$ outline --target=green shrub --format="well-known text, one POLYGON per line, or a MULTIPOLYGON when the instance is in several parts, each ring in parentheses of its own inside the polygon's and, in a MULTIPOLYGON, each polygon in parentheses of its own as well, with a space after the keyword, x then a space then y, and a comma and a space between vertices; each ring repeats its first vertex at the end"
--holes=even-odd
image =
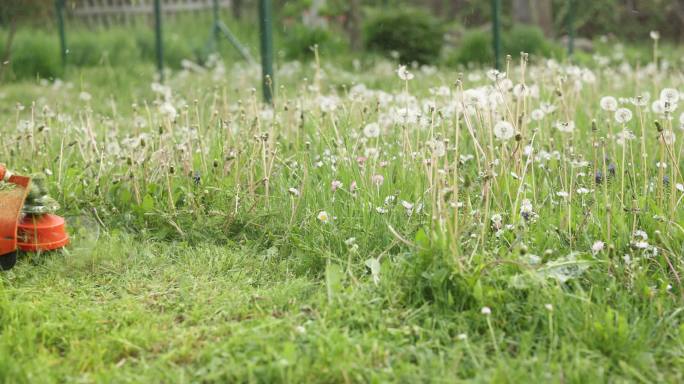
MULTIPOLYGON (((193 60, 198 58, 195 51, 192 47, 188 36, 183 36, 177 33, 166 33, 164 36, 163 47, 164 65, 174 68, 179 68, 182 60, 187 59, 193 60)), ((145 60, 153 62, 156 60, 155 41, 153 31, 139 31, 135 36, 141 55, 145 60)))
POLYGON ((286 58, 299 60, 313 57, 313 52, 312 47, 317 44, 319 53, 326 55, 340 52, 346 49, 344 41, 340 40, 331 32, 322 28, 310 28, 303 25, 296 25, 287 29, 283 43, 286 58))
POLYGON ((405 8, 382 13, 370 18, 364 27, 365 44, 368 48, 385 53, 398 52, 400 62, 407 63, 415 62, 422 63, 434 63, 439 58, 443 43, 443 29, 437 19, 423 11, 405 8))
POLYGON ((464 34, 463 37, 454 53, 447 59, 449 64, 453 65, 457 64, 461 64, 465 65, 473 63, 476 64, 485 64, 492 63, 494 59, 494 56, 491 37, 489 31, 473 30, 464 34))
POLYGON ((58 77, 62 72, 62 68, 60 58, 59 44, 56 37, 39 31, 20 31, 16 36, 12 47, 12 51, 10 59, 12 76, 16 78, 31 78, 37 76, 43 78, 51 78, 58 77))
POLYGON ((535 26, 521 24, 514 26, 503 34, 503 53, 516 57, 522 52, 524 52, 535 55, 550 56, 553 50, 552 44, 546 39, 542 30, 535 26))

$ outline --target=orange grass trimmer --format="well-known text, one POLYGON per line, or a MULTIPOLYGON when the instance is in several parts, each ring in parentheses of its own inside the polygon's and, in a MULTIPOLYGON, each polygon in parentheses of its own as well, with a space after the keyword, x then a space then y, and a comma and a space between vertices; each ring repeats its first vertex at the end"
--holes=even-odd
POLYGON ((0 163, 0 269, 9 270, 16 264, 18 251, 33 252, 55 250, 66 246, 69 241, 64 218, 54 214, 58 206, 47 194, 42 178, 37 178, 33 184, 31 177, 15 175, 0 163))

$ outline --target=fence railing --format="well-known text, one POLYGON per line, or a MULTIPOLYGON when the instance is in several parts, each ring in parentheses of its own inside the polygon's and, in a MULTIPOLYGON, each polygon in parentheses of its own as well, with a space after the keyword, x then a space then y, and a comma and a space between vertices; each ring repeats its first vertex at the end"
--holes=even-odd
MULTIPOLYGON (((69 2, 66 8, 67 17, 85 22, 89 24, 120 24, 133 23, 142 16, 144 18, 152 18, 154 11, 154 0, 77 0, 79 1, 69 2)), ((162 0, 162 13, 169 15, 175 15, 179 13, 190 12, 197 12, 211 10, 213 6, 213 0, 162 0)), ((232 0, 218 0, 220 8, 226 8, 231 6, 232 0)))

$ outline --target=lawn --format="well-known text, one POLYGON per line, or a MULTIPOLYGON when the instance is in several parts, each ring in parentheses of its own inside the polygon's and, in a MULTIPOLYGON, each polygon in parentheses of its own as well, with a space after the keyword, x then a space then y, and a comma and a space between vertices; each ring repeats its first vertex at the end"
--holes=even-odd
POLYGON ((23 255, 14 269, 0 274, 0 382, 460 382, 680 382, 684 380, 683 270, 684 234, 682 147, 684 80, 681 63, 633 65, 616 55, 587 60, 586 67, 537 58, 509 60, 503 72, 474 69, 462 72, 426 66, 405 68, 381 59, 359 60, 348 66, 325 60, 282 63, 277 70, 274 108, 259 101, 259 68, 214 60, 168 74, 166 84, 156 84, 151 66, 132 65, 126 70, 109 66, 70 71, 64 80, 20 81, 0 88, 0 159, 18 173, 43 172, 67 222, 73 242, 63 252, 23 255))

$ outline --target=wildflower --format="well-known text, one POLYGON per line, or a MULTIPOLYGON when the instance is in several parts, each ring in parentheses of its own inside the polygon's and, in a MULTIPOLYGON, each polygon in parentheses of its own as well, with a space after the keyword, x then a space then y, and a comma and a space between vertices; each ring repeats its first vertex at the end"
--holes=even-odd
POLYGON ((333 180, 331 183, 331 190, 334 192, 338 189, 342 187, 343 185, 343 183, 341 181, 337 180, 333 180))
POLYGON ((501 72, 495 69, 489 69, 486 74, 489 79, 493 81, 495 81, 503 79, 507 76, 505 72, 501 72))
POLYGON ((325 224, 326 224, 330 222, 330 217, 326 211, 320 211, 318 215, 317 214, 317 219, 321 222, 325 224))
POLYGON ((554 123, 555 128, 562 132, 569 133, 573 132, 575 127, 575 123, 573 121, 569 121, 565 122, 558 121, 554 123))
POLYGON ((678 90, 671 88, 663 88, 665 89, 661 90, 660 96, 660 100, 674 104, 678 102, 680 96, 678 90))
POLYGON ((526 220, 528 220, 532 218, 536 215, 533 211, 532 202, 528 199, 524 199, 521 203, 520 209, 520 213, 522 217, 526 220))
POLYGON ((380 134, 380 127, 378 123, 369 123, 364 127, 363 131, 364 135, 368 138, 375 138, 379 136, 380 134))
POLYGON ((404 200, 403 199, 400 203, 404 208, 405 209, 408 216, 411 216, 413 212, 414 204, 404 200))
POLYGON ((550 312, 554 311, 553 310, 553 305, 549 303, 548 303, 544 305, 545 309, 550 312))
POLYGON ((299 197, 300 195, 300 191, 298 189, 294 188, 289 188, 288 191, 292 196, 299 197))
POLYGON ((485 306, 486 307, 482 307, 481 312, 483 315, 487 316, 491 315, 491 309, 489 307, 485 306))
POLYGON ((632 111, 626 108, 619 108, 615 113, 614 118, 615 116, 615 119, 618 123, 625 124, 629 122, 632 118, 632 111))
POLYGON ((545 114, 541 109, 535 109, 531 112, 530 116, 532 120, 537 121, 541 120, 544 118, 545 114))
POLYGON ((556 195, 563 198, 567 198, 569 196, 568 192, 563 191, 560 191, 556 192, 556 195))
POLYGON ((321 96, 318 101, 321 111, 330 113, 331 112, 335 111, 337 108, 338 101, 337 97, 331 96, 321 96))
POLYGON ((376 207, 376 211, 381 214, 384 214, 388 212, 388 210, 386 208, 382 207, 376 207))
POLYGON ((591 245, 592 254, 594 254, 594 255, 600 252, 604 249, 605 245, 606 244, 602 241, 598 240, 599 241, 594 242, 592 246, 591 245))
POLYGON ((683 192, 684 192, 684 184, 680 183, 677 183, 675 186, 678 191, 683 192))
POLYGON ((659 40, 660 36, 659 31, 653 30, 649 33, 651 39, 653 39, 655 41, 659 40))
POLYGON ((372 183, 379 187, 380 186, 384 183, 384 176, 379 174, 377 174, 372 176, 372 183))
POLYGON ((87 92, 83 91, 79 93, 79 99, 86 102, 90 101, 92 98, 91 94, 87 92))
POLYGON ((579 187, 576 192, 581 195, 583 194, 587 194, 592 192, 593 190, 588 189, 583 187, 579 187))
POLYGON ((501 214, 494 214, 493 216, 492 214, 491 220, 493 228, 497 229, 497 230, 501 228, 502 226, 502 221, 503 219, 501 214))
POLYGON ((462 333, 457 336, 458 340, 464 341, 467 340, 468 336, 466 335, 468 334, 462 333))
POLYGON ((167 117, 170 121, 174 121, 177 117, 177 113, 176 109, 172 104, 168 102, 163 102, 159 107, 159 111, 162 115, 167 117))
POLYGON ((615 97, 609 96, 605 96, 600 99, 600 106, 603 110, 608 111, 616 111, 618 106, 618 103, 615 97))
POLYGON ((410 72, 408 71, 406 66, 404 65, 400 65, 396 71, 398 76, 401 80, 408 81, 413 79, 414 75, 410 72))
POLYGON ((436 157, 443 157, 446 153, 446 147, 444 142, 440 140, 432 140, 428 142, 428 146, 432 149, 432 154, 436 157))
POLYGON ((352 181, 352 182, 349 189, 352 194, 354 194, 355 193, 357 189, 357 185, 356 181, 352 181))
POLYGON ((674 143, 675 141, 675 137, 674 132, 668 131, 663 131, 660 136, 664 143, 670 145, 674 143))
POLYGON ((504 141, 510 139, 514 136, 515 132, 512 124, 506 121, 500 121, 495 124, 493 132, 497 139, 504 141))

